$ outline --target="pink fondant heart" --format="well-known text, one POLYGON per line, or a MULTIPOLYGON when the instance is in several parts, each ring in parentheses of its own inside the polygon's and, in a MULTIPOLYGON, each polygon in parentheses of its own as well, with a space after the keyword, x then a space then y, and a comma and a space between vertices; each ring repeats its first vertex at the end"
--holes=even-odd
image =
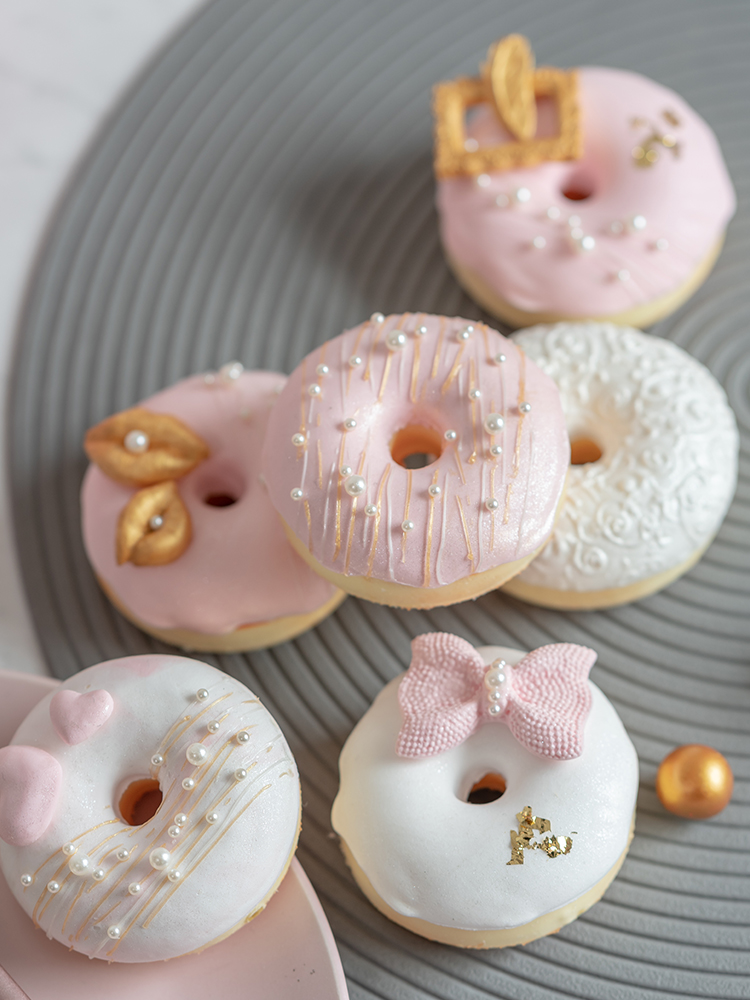
POLYGON ((50 824, 62 782, 62 769, 58 760, 44 750, 35 747, 19 745, 0 748, 0 838, 13 846, 26 846, 37 841, 50 824))
POLYGON ((60 690, 53 697, 50 704, 50 718, 57 733, 63 741, 69 745, 76 745, 88 739, 105 724, 112 712, 114 705, 112 697, 106 690, 98 690, 81 694, 71 690, 60 690))

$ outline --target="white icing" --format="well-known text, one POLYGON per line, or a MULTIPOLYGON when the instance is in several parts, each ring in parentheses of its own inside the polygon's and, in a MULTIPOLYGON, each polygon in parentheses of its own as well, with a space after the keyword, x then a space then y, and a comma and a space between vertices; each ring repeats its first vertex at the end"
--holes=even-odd
MULTIPOLYGON (((333 825, 378 893, 398 913, 443 926, 475 930, 499 929, 521 926, 572 901, 594 886, 615 864, 627 846, 638 785, 638 764, 635 751, 612 705, 592 683, 593 706, 585 727, 583 755, 573 761, 552 761, 535 756, 518 743, 504 724, 488 723, 461 745, 433 757, 412 759, 397 756, 394 746, 402 720, 397 698, 400 676, 385 687, 347 740, 340 758, 341 785, 331 813, 333 825), (516 814, 529 805, 536 815, 550 820, 552 835, 574 836, 571 853, 551 859, 541 850, 524 851, 524 865, 507 865, 511 858, 509 831, 519 829, 516 814), (478 806, 465 801, 472 784, 490 770, 503 774, 508 790, 496 801, 478 806)), ((487 664, 499 656, 514 665, 525 654, 496 646, 478 650, 487 664)))
POLYGON ((49 712, 50 695, 35 707, 16 733, 13 742, 41 747, 61 761, 64 783, 53 819, 40 840, 21 849, 0 842, 0 864, 14 896, 50 936, 91 957, 126 962, 143 962, 170 958, 199 949, 232 929, 264 900, 285 868, 297 841, 300 803, 299 782, 295 761, 274 719, 244 685, 207 665, 181 657, 153 655, 111 661, 80 672, 63 685, 78 692, 105 688, 116 703, 111 718, 92 737, 74 746, 65 745, 52 728, 49 712), (120 794, 131 778, 157 776, 165 798, 153 818, 138 828, 126 825, 115 812, 120 794), (70 842, 104 874, 102 881, 72 875, 61 847, 70 842), (208 750, 208 764, 201 769, 187 763, 186 748, 201 741, 208 750), (171 852, 164 871, 153 868, 148 855, 161 847, 171 852), (251 734, 248 742, 240 745, 235 736, 244 729, 251 734), (62 884, 54 896, 45 888, 52 879, 62 884), (188 792, 181 784, 185 777, 193 777, 196 786, 188 792), (35 872, 33 884, 24 888, 21 875, 35 872), (217 733, 210 733, 206 727, 213 720, 221 721, 217 733), (237 781, 235 771, 242 766, 249 774, 237 781), (110 927, 120 928, 119 939, 107 935, 110 927), (201 687, 209 691, 202 702, 195 695, 201 687), (165 759, 159 767, 150 761, 158 753, 165 759), (126 861, 117 858, 123 847, 130 853, 126 861), (182 874, 175 882, 168 875, 174 868, 182 874), (212 811, 219 816, 215 823, 204 819, 212 811), (182 825, 174 821, 181 812, 188 817, 182 825), (127 888, 135 883, 142 887, 134 894, 127 888))
POLYGON ((598 443, 604 453, 596 463, 570 467, 566 500, 549 544, 518 579, 535 586, 585 592, 629 585, 680 565, 713 537, 723 520, 736 488, 739 439, 736 422, 721 386, 704 366, 672 342, 632 329, 600 323, 564 323, 523 330, 513 339, 558 385, 570 437, 589 437, 598 443))

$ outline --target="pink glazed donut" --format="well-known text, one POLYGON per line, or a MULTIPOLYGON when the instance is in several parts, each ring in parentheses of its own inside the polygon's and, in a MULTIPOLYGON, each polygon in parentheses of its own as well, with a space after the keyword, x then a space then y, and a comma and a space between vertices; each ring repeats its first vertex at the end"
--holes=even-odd
MULTIPOLYGON (((531 167, 441 179, 436 186, 442 241, 450 264, 461 284, 486 310, 515 326, 579 319, 599 319, 636 327, 648 326, 677 309, 707 277, 722 247, 726 227, 735 210, 735 195, 715 135, 703 119, 674 92, 638 74, 615 69, 588 67, 577 71, 583 154, 579 160, 546 162, 531 167)), ((508 142, 510 137, 491 105, 484 103, 466 125, 467 149, 508 142)), ((557 129, 549 99, 539 99, 537 136, 553 135, 557 129)))
MULTIPOLYGON (((250 650, 284 641, 317 624, 341 602, 345 595, 312 571, 288 543, 260 477, 260 456, 267 418, 285 378, 270 372, 246 372, 235 362, 216 374, 192 376, 154 395, 135 408, 104 421, 87 434, 87 450, 92 460, 82 487, 82 527, 86 551, 102 587, 118 609, 143 630, 164 641, 188 649, 219 652, 250 650), (144 564, 134 552, 118 564, 120 524, 126 506, 162 486, 171 489, 173 505, 182 506, 183 550, 167 562, 144 564), (193 441, 201 449, 191 469, 170 461, 181 448, 183 457, 193 441), (155 474, 146 463, 155 456, 162 456, 155 474), (169 414, 164 431, 162 414, 169 414)), ((170 528, 169 513, 175 506, 148 517, 145 544, 156 542, 170 528)))
POLYGON ((410 608, 432 608, 476 597, 517 573, 529 563, 550 536, 563 493, 569 458, 569 445, 556 385, 512 343, 487 326, 456 318, 411 314, 384 316, 379 313, 312 352, 291 375, 269 419, 262 465, 270 496, 296 549, 318 573, 348 592, 378 603, 410 608))

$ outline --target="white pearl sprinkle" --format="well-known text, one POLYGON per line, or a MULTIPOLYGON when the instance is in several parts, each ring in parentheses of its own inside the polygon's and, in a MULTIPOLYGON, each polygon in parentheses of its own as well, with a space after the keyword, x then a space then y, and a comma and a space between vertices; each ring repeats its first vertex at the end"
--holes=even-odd
POLYGON ((444 436, 447 441, 452 442, 456 440, 458 435, 455 430, 450 429, 446 430, 444 436))
POLYGON ((321 362, 316 368, 316 374, 320 377, 326 376, 329 372, 329 366, 321 362))
POLYGON ((188 762, 194 766, 199 766, 205 761, 208 755, 207 748, 200 743, 194 743, 188 747, 185 754, 188 762))
POLYGON ((141 883, 134 882, 129 884, 128 889, 129 894, 135 896, 141 893, 142 889, 141 883))
POLYGON ((559 219, 561 215, 561 211, 559 207, 555 206, 549 206, 546 212, 546 216, 551 220, 555 220, 559 219))
POLYGON ((351 431, 357 427, 357 422, 355 418, 351 417, 344 420, 344 426, 347 431, 351 431))
POLYGON ((91 862, 87 855, 77 854, 69 860, 68 867, 71 873, 79 877, 85 877, 89 875, 91 870, 91 862))
POLYGON ((664 238, 660 238, 655 241, 654 245, 655 249, 661 251, 666 251, 669 247, 669 243, 667 239, 664 238))
POLYGON ((205 815, 206 822, 212 825, 218 822, 219 818, 219 814, 216 812, 210 812, 205 815))
POLYGON ((203 375, 203 380, 206 385, 213 385, 216 380, 216 374, 212 372, 208 372, 203 375))
POLYGON ((363 494, 366 488, 366 483, 364 477, 357 475, 349 475, 344 482, 344 489, 351 497, 357 497, 363 494))
POLYGON ((234 773, 234 778, 238 781, 242 781, 246 779, 248 774, 247 769, 243 768, 237 768, 234 773))
POLYGON ((175 839, 180 836, 182 832, 181 828, 174 824, 169 827, 167 832, 170 838, 175 839))
POLYGON ((469 152, 473 152, 477 151, 479 147, 479 142, 474 138, 470 137, 464 140, 464 147, 465 151, 469 152))
POLYGON ((60 883, 54 880, 52 880, 47 883, 46 889, 52 894, 56 894, 59 891, 61 887, 60 883))
POLYGON ((295 447, 303 447, 306 441, 306 436, 302 433, 299 432, 292 435, 291 442, 295 447))
POLYGON ((442 490, 440 486, 436 484, 433 484, 428 487, 428 492, 431 497, 437 497, 441 494, 442 490))
POLYGON ((507 358, 505 354, 500 352, 494 356, 493 361, 499 365, 505 362, 507 358))
POLYGON ((374 312, 370 318, 371 322, 378 324, 382 324, 385 320, 385 316, 380 312, 374 312))
POLYGON ((320 396, 322 392, 321 386, 317 383, 311 383, 308 388, 308 392, 309 396, 315 398, 320 396))
POLYGON ((419 337, 426 335, 428 331, 426 325, 420 325, 415 328, 414 334, 419 337))
POLYGON ((290 496, 293 501, 298 501, 303 500, 304 494, 301 488, 297 487, 290 490, 290 496))
POLYGON ((237 380, 244 371, 244 366, 238 361, 232 361, 222 366, 219 370, 219 377, 225 382, 232 382, 237 380))
POLYGON ((164 523, 164 518, 160 515, 154 515, 149 519, 148 526, 151 531, 156 531, 160 529, 164 523))
POLYGON ((596 244, 594 237, 589 235, 587 235, 582 238, 581 242, 581 246, 584 251, 590 251, 594 249, 596 244))
POLYGON ((106 874, 103 868, 96 868, 92 873, 93 879, 98 882, 103 880, 106 874))
POLYGON ((159 871, 163 871, 169 864, 171 858, 171 854, 166 848, 160 847, 152 850, 149 855, 149 862, 152 868, 159 871))
POLYGON ((362 364, 362 358, 358 355, 352 355, 349 359, 349 367, 356 368, 362 364))
POLYGON ((164 759, 163 755, 157 753, 152 756, 151 760, 151 764, 156 767, 160 766, 164 763, 164 759))
POLYGON ((148 450, 150 442, 149 436, 145 432, 135 429, 127 433, 124 439, 124 446, 126 450, 134 454, 140 454, 144 453, 148 450))
POLYGON ((394 352, 399 351, 405 348, 408 341, 405 333, 398 329, 393 329, 386 335, 386 344, 389 350, 394 352))
POLYGON ((339 470, 339 473, 341 477, 345 478, 350 475, 351 475, 353 470, 350 466, 346 465, 342 465, 339 470))
POLYGON ((407 519, 403 521, 401 527, 404 532, 409 532, 413 530, 415 526, 413 521, 407 519))
POLYGON ((531 199, 531 191, 526 187, 519 187, 514 193, 515 200, 519 203, 523 204, 529 202, 531 199))
POLYGON ((24 873, 20 878, 22 885, 26 887, 32 885, 34 880, 32 874, 24 873))
POLYGON ((129 859, 130 855, 129 849, 123 847, 118 849, 116 853, 116 857, 120 862, 125 861, 129 859))
POLYGON ((194 779, 190 778, 185 778, 182 782, 182 786, 184 789, 189 791, 193 789, 195 785, 194 779))
POLYGON ((575 227, 570 230, 570 236, 572 240, 578 242, 583 239, 584 235, 584 231, 579 227, 575 227))
POLYGON ((168 872, 167 877, 169 881, 173 883, 178 881, 182 876, 181 871, 177 869, 173 869, 168 872))
POLYGON ((243 745, 247 744, 250 740, 250 734, 247 730, 243 730, 238 732, 236 736, 236 740, 238 744, 243 745))
POLYGON ((493 716, 499 715, 502 710, 502 706, 497 704, 490 705, 488 711, 493 716))
POLYGON ((486 431, 490 434, 495 434, 501 431, 504 426, 504 419, 502 415, 498 413, 490 413, 485 417, 484 424, 486 431))
POLYGON ((181 827, 187 824, 188 818, 185 813, 181 812, 174 816, 174 822, 176 825, 181 827))
POLYGON ((73 855, 77 852, 77 847, 73 843, 70 842, 63 844, 62 851, 63 854, 69 857, 73 855))
POLYGON ((641 214, 636 214, 631 217, 630 224, 631 228, 636 231, 641 231, 645 229, 647 224, 646 218, 641 214))
POLYGON ((197 691, 196 695, 197 701, 201 702, 205 701, 209 696, 209 692, 206 688, 202 688, 197 691))
POLYGON ((464 342, 468 341, 474 332, 474 326, 470 324, 461 329, 456 335, 458 340, 464 342))
POLYGON ((568 225, 572 228, 577 228, 581 226, 582 222, 581 217, 577 215, 571 215, 568 219, 568 225))
POLYGON ((374 517, 377 513, 377 506, 374 504, 367 504, 364 510, 365 515, 369 517, 374 517))
POLYGON ((622 282, 627 282, 630 278, 630 272, 626 269, 620 269, 617 273, 617 279, 622 282))
POLYGON ((509 196, 505 193, 499 193, 495 199, 495 203, 498 208, 505 209, 509 207, 511 200, 509 196))
POLYGON ((520 412, 526 414, 531 411, 531 404, 528 402, 521 402, 518 407, 520 412))
POLYGON ((502 453, 502 445, 496 444, 490 447, 490 454, 494 457, 499 457, 502 453))
POLYGON ((213 720, 207 724, 207 729, 209 733, 214 734, 218 732, 221 724, 218 720, 213 720))
POLYGON ((532 243, 533 248, 538 249, 544 249, 546 246, 546 240, 543 236, 539 235, 533 238, 532 243))
POLYGON ((107 934, 110 939, 114 940, 118 940, 121 936, 121 931, 119 927, 115 925, 111 925, 107 930, 107 934))
POLYGON ((468 395, 470 399, 475 400, 479 399, 481 396, 481 390, 478 388, 473 388, 469 391, 468 395))
POLYGON ((624 231, 625 227, 622 221, 618 220, 613 220, 609 226, 609 231, 614 235, 621 235, 624 231))
POLYGON ((485 506, 488 511, 492 512, 498 509, 499 503, 496 498, 488 498, 485 502, 485 506))
POLYGON ((476 183, 478 187, 484 188, 489 186, 491 182, 491 177, 485 173, 481 173, 476 178, 476 183))

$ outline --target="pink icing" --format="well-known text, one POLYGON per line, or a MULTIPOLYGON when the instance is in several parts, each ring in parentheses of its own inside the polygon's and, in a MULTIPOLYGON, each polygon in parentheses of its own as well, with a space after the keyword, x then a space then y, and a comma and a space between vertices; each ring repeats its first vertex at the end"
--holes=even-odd
POLYGON ((111 715, 114 705, 113 697, 105 690, 90 691, 83 694, 69 690, 61 690, 54 695, 50 703, 50 716, 54 729, 62 740, 69 745, 75 745, 88 739, 104 725, 111 715))
POLYGON ((579 757, 583 751, 583 731, 593 701, 587 679, 597 653, 585 647, 564 643, 544 646, 526 655, 513 667, 500 660, 487 667, 480 653, 460 637, 445 633, 429 633, 412 641, 412 661, 399 686, 398 696, 403 718, 397 744, 397 754, 409 757, 431 756, 445 751, 464 742, 486 722, 502 722, 507 725, 518 742, 532 753, 557 760, 569 760, 579 757))
POLYGON ((0 838, 9 844, 16 846, 27 846, 37 841, 48 827, 53 817, 62 781, 62 768, 57 759, 44 750, 32 746, 18 745, 0 748, 0 838))
MULTIPOLYGON (((579 162, 548 162, 536 167, 491 174, 486 187, 469 177, 440 181, 437 192, 443 243, 450 257, 482 278, 493 291, 516 308, 531 312, 548 311, 571 317, 611 315, 668 294, 684 284, 719 239, 735 210, 735 195, 715 137, 708 125, 674 92, 637 74, 611 69, 587 68, 579 70, 584 152, 579 162), (679 143, 679 155, 658 145, 659 160, 649 167, 637 167, 631 151, 649 136, 651 122, 679 143), (595 248, 585 253, 574 249, 568 236, 570 216, 578 216, 582 233, 595 237, 595 248), (647 220, 644 229, 627 227, 619 236, 611 231, 611 224, 629 223, 636 214, 647 220), (572 188, 593 192, 584 200, 569 200, 561 193, 572 188), (531 198, 518 204, 513 193, 527 187, 531 198), (664 117, 664 111, 675 113, 680 125, 670 125, 664 117), (498 208, 496 196, 508 196, 510 208, 498 208), (536 249, 534 238, 542 237, 547 245, 536 249), (549 208, 561 210, 557 218, 547 217, 549 208), (633 125, 634 118, 647 120, 648 124, 633 125)), ((467 132, 482 144, 506 137, 495 113, 483 108, 470 123, 467 132)), ((540 132, 549 131, 549 108, 540 117, 540 132)))
POLYGON ((233 382, 207 384, 202 375, 188 378, 142 402, 144 408, 177 416, 209 444, 211 456, 177 484, 192 521, 193 538, 186 552, 174 562, 162 566, 138 567, 130 563, 118 566, 115 559, 115 533, 118 516, 134 491, 116 483, 93 465, 87 470, 82 489, 83 533, 87 554, 97 574, 136 617, 157 628, 185 628, 209 634, 224 634, 242 626, 313 611, 333 597, 334 588, 312 571, 291 548, 259 477, 261 449, 268 415, 285 377, 269 372, 246 372, 233 382), (215 507, 203 502, 211 494, 229 494, 238 499, 231 506, 215 507))
POLYGON ((556 385, 504 337, 479 323, 465 341, 458 336, 468 321, 421 314, 406 314, 365 322, 312 352, 291 375, 269 421, 263 464, 271 499, 288 525, 323 565, 343 574, 367 576, 417 587, 444 585, 528 555, 549 537, 568 466, 569 446, 556 385), (414 424, 435 430, 445 449, 435 463, 410 471, 393 461, 390 448, 396 431, 414 424), (348 494, 339 470, 344 465, 365 479, 365 490, 358 498, 348 494), (391 352, 385 341, 393 329, 405 331, 406 345, 391 352), (494 435, 483 426, 491 413, 502 414, 505 427, 494 435), (293 444, 293 435, 304 434, 303 446, 293 444), (450 429, 458 434, 454 442, 443 437, 450 429), (320 385, 320 395, 310 395, 310 385, 320 385), (499 445, 503 453, 493 457, 489 448, 499 445), (519 411, 520 402, 531 404, 529 413, 519 411), (353 355, 363 359, 355 368, 349 364, 353 355), (320 364, 328 366, 328 374, 316 374, 320 364), (345 420, 356 419, 356 427, 346 429, 345 420), (367 516, 370 504, 378 513, 367 516), (503 353, 506 361, 492 360, 503 353))

